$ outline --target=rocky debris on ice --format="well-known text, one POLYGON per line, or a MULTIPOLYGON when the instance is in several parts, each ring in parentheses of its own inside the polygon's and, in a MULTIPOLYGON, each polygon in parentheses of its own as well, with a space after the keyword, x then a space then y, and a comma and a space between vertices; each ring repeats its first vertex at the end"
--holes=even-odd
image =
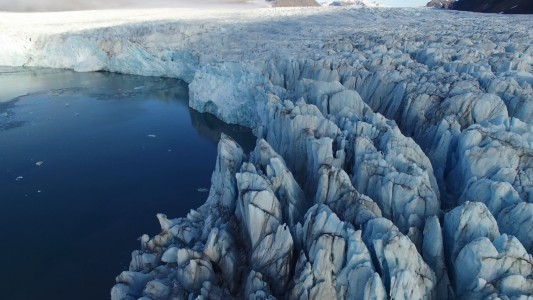
POLYGON ((427 7, 442 8, 446 9, 451 8, 456 0, 432 0, 426 4, 427 7))

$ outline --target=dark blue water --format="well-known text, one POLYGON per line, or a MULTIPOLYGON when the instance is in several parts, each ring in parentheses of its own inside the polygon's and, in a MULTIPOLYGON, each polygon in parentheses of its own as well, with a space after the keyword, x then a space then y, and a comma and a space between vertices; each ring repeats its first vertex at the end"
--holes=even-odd
POLYGON ((155 214, 161 212, 171 217, 184 217, 189 210, 202 204, 208 195, 197 190, 210 187, 210 178, 216 159, 216 145, 221 131, 230 134, 250 150, 255 141, 250 132, 240 127, 227 125, 208 115, 199 114, 189 109, 187 85, 175 79, 132 76, 104 73, 81 73, 59 70, 0 68, 0 294, 2 299, 107 299, 115 277, 128 267, 131 251, 140 247, 137 238, 146 233, 153 237, 160 229, 155 214))

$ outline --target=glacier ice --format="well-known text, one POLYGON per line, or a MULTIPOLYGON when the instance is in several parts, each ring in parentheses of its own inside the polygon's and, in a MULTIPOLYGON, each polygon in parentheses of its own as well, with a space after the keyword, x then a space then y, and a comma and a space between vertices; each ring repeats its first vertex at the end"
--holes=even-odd
POLYGON ((133 252, 130 267, 116 278, 117 283, 111 290, 112 299, 296 298, 415 299, 525 299, 533 297, 531 257, 533 250, 533 86, 533 20, 528 16, 501 16, 423 9, 321 8, 306 8, 210 11, 180 10, 73 12, 62 15, 62 21, 54 14, 29 15, 0 13, 0 65, 53 67, 89 71, 99 70, 134 74, 177 77, 189 83, 190 107, 213 114, 223 121, 250 127, 258 138, 255 149, 248 154, 230 137, 222 134, 206 203, 183 218, 171 219, 159 213, 161 233, 153 237, 142 235, 140 249, 133 252))
POLYGON ((500 298, 526 299, 530 297, 533 287, 532 269, 533 265, 533 261, 531 255, 527 253, 521 244, 516 238, 503 234, 491 242, 488 238, 483 237, 474 240, 465 246, 461 251, 456 259, 455 270, 456 277, 455 281, 456 291, 459 297, 467 299, 484 299, 485 297, 500 298))
POLYGON ((330 298, 367 299, 373 297, 377 299, 386 299, 386 292, 378 274, 374 268, 370 253, 361 237, 361 231, 355 231, 349 223, 342 222, 327 206, 318 204, 310 208, 306 215, 301 237, 303 245, 297 261, 294 278, 294 285, 289 298, 300 299, 325 299, 330 298))

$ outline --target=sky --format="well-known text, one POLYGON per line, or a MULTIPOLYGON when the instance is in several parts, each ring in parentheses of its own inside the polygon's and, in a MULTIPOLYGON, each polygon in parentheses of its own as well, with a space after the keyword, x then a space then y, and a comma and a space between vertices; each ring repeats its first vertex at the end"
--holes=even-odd
POLYGON ((430 1, 428 0, 378 0, 378 2, 380 2, 388 6, 392 6, 399 7, 397 6, 403 7, 420 6, 424 6, 430 1))
MULTIPOLYGON (((4 0, 0 0, 0 11, 51 11, 74 10, 78 10, 114 8, 138 8, 161 7, 205 7, 203 6, 216 7, 222 5, 242 6, 247 0, 88 0, 4 0)), ((255 4, 246 4, 249 6, 255 4)), ((256 0, 253 2, 259 2, 256 0)))
MULTIPOLYGON (((96 9, 104 8, 149 7, 180 6, 191 7, 219 5, 222 4, 242 5, 246 0, 89 0, 91 1, 83 0, 0 0, 0 11, 4 10, 11 11, 44 11, 73 10, 96 9)), ((423 6, 430 0, 374 0, 382 3, 388 6, 423 6)))

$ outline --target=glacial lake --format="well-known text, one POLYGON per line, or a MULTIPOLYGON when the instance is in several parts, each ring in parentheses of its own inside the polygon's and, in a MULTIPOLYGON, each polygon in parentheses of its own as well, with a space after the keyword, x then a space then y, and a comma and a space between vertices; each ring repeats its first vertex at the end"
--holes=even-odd
POLYGON ((0 67, 0 235, 2 239, 0 250, 0 298, 8 299, 108 299, 116 276, 128 268, 132 251, 140 248, 139 237, 145 233, 153 236, 161 231, 155 214, 164 212, 170 218, 182 217, 205 201, 216 159, 216 148, 221 132, 229 134, 249 152, 256 141, 248 129, 225 124, 210 115, 197 113, 188 107, 188 92, 186 84, 178 80, 166 78, 133 76, 107 73, 79 73, 63 70, 0 67))

